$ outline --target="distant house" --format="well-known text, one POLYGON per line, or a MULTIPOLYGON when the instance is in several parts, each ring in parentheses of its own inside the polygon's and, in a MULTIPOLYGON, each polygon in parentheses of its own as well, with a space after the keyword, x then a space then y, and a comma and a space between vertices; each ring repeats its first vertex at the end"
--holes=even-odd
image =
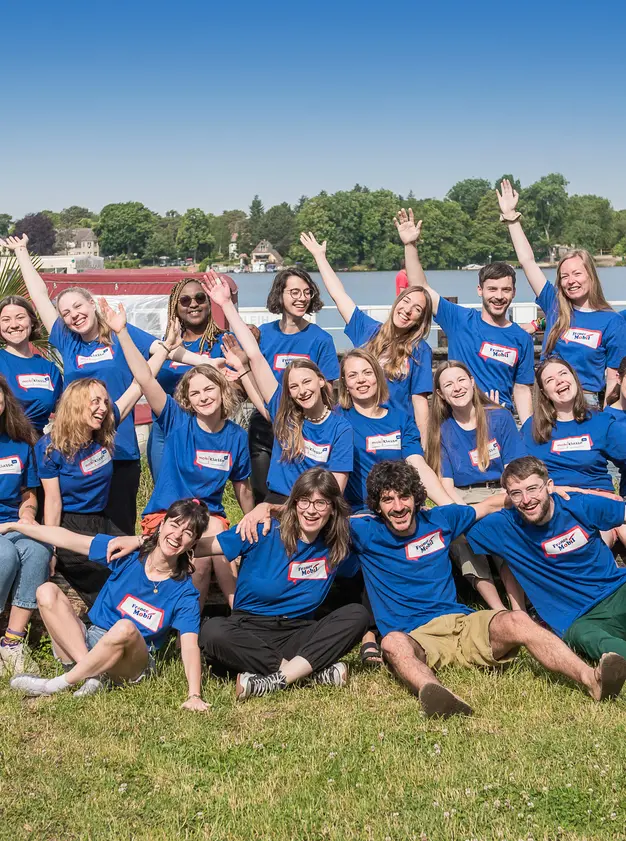
POLYGON ((232 234, 230 242, 228 248, 228 256, 230 260, 236 260, 238 257, 238 250, 237 245, 238 233, 236 232, 232 234))
POLYGON ((89 228, 75 228, 62 233, 65 237, 65 248, 58 252, 69 256, 87 256, 98 257, 100 253, 98 240, 93 230, 89 228))
POLYGON ((276 251, 268 240, 261 240, 251 254, 251 265, 253 271, 263 271, 268 263, 281 268, 284 264, 284 260, 280 254, 276 251))

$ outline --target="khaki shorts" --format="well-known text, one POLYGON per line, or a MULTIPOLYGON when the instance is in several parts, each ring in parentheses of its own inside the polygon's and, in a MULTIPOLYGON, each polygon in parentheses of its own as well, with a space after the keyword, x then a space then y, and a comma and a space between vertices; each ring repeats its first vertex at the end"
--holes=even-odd
POLYGON ((513 649, 504 657, 499 660, 495 658, 490 644, 489 627, 493 618, 502 611, 488 610, 478 610, 468 615, 462 614, 449 614, 438 617, 412 631, 409 635, 422 647, 426 655, 428 667, 435 670, 447 665, 456 664, 466 667, 475 666, 489 667, 500 666, 514 660, 517 654, 517 649, 513 649))

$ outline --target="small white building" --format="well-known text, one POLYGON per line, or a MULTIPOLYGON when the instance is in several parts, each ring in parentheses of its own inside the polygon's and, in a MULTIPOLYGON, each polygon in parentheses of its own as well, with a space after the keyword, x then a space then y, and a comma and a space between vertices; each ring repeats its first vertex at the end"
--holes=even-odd
POLYGON ((238 249, 237 245, 238 233, 234 232, 231 237, 231 239, 228 248, 228 254, 229 260, 237 260, 239 255, 238 254, 238 249))
POLYGON ((66 236, 65 247, 58 253, 70 256, 86 256, 99 257, 100 253, 98 240, 93 230, 89 228, 76 228, 62 233, 66 236))

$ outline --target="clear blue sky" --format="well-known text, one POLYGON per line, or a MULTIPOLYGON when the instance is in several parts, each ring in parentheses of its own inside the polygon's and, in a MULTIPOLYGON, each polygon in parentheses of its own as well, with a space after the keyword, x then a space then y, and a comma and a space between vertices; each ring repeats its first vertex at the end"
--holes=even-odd
POLYGON ((569 178, 571 193, 595 193, 610 198, 617 209, 626 207, 625 2, 466 0, 423 2, 366 1, 233 3, 113 0, 96 4, 35 1, 4 11, 0 67, 4 84, 0 141, 0 211, 14 215, 77 204, 98 210, 108 202, 139 200, 158 212, 197 206, 212 212, 247 207, 256 192, 267 207, 281 201, 361 185, 442 198, 454 182, 465 177, 497 177, 511 171, 524 185, 553 170, 569 178))

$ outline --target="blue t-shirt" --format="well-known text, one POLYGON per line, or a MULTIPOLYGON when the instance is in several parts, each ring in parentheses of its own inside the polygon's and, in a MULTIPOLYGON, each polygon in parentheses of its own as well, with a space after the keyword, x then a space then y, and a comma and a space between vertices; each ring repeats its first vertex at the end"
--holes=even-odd
POLYGON ((276 379, 280 382, 288 364, 296 359, 307 359, 316 364, 326 379, 330 381, 339 378, 339 365, 336 351, 332 337, 324 330, 314 323, 309 323, 304 330, 291 334, 283 333, 280 329, 280 320, 265 323, 260 325, 260 339, 259 344, 261 352, 272 369, 276 379))
POLYGON ((455 487, 461 488, 490 481, 499 481, 505 466, 511 461, 527 454, 512 415, 507 409, 486 409, 486 415, 489 433, 489 453, 490 461, 486 470, 482 473, 478 466, 478 456, 476 438, 476 430, 464 430, 453 417, 446 418, 441 427, 441 467, 442 477, 453 479, 455 487))
MULTIPOLYGON (((412 396, 430 394, 433 386, 432 369, 432 350, 425 340, 421 339, 415 346, 408 360, 406 373, 403 378, 396 380, 387 379, 391 404, 413 416, 412 396)), ((383 325, 356 307, 344 331, 355 347, 361 347, 367 344, 378 332, 383 325)))
POLYGON ((40 479, 58 479, 62 502, 63 510, 84 513, 98 513, 103 511, 107 506, 113 473, 113 462, 110 452, 100 444, 93 442, 82 448, 72 460, 68 460, 59 451, 54 449, 47 455, 46 450, 50 443, 50 437, 47 433, 34 445, 40 479))
POLYGON ((0 522, 16 522, 19 518, 19 508, 22 502, 22 489, 39 487, 40 482, 37 474, 33 449, 28 443, 13 441, 4 433, 0 433, 0 522))
POLYGON ((248 543, 237 534, 234 527, 218 535, 217 539, 226 558, 231 561, 241 555, 241 563, 238 574, 233 609, 245 611, 255 614, 293 618, 312 614, 324 600, 329 590, 336 572, 328 567, 328 549, 320 535, 312 544, 298 540, 295 553, 288 557, 280 535, 279 523, 273 519, 268 535, 262 536, 262 523, 258 527, 259 539, 257 543, 248 543))
MULTIPOLYGON (((601 391, 605 384, 605 371, 607 367, 617 369, 622 359, 626 354, 626 330, 623 318, 613 310, 607 310, 591 312, 574 309, 572 312, 571 325, 557 341, 553 351, 566 361, 576 370, 584 390, 595 392, 601 391)), ((553 285, 547 281, 536 301, 546 314, 546 328, 544 342, 544 348, 551 329, 558 317, 558 307, 556 293, 553 285)))
MULTIPOLYGON (((53 325, 50 335, 50 341, 60 352, 63 363, 65 383, 67 385, 77 379, 94 377, 103 381, 112 401, 119 399, 133 381, 133 376, 128 366, 116 335, 111 336, 112 346, 104 345, 97 340, 86 342, 77 334, 66 327, 59 317, 53 325)), ((118 427, 115 441, 114 460, 138 460, 140 456, 134 425, 133 412, 118 427)), ((129 324, 128 331, 135 344, 145 358, 149 358, 149 350, 155 338, 149 334, 129 324)))
MULTIPOLYGON (((193 367, 180 362, 176 362, 168 358, 162 366, 156 378, 159 383, 167 394, 173 396, 175 389, 183 375, 193 367)), ((223 356, 221 345, 218 338, 209 350, 205 343, 202 355, 212 359, 223 356)), ((183 342, 182 347, 187 350, 196 353, 200 352, 201 337, 193 341, 187 341, 183 342)))
POLYGON ((458 603, 449 554, 450 543, 468 529, 476 521, 474 507, 451 504, 418 512, 415 533, 409 537, 401 537, 393 533, 383 520, 373 515, 352 518, 350 522, 354 551, 359 557, 369 598, 378 628, 383 636, 392 631, 410 632, 437 617, 450 614, 468 614, 472 612, 467 606, 458 603))
POLYGON ((219 432, 210 433, 201 429, 196 417, 184 411, 169 394, 164 408, 156 422, 164 433, 165 445, 161 466, 153 492, 143 513, 148 514, 166 510, 175 501, 186 498, 198 498, 205 502, 211 513, 226 516, 221 500, 227 480, 238 482, 248 478, 251 471, 247 434, 239 425, 227 419, 219 432))
POLYGON ((620 423, 607 412, 591 411, 589 418, 579 423, 575 421, 557 421, 552 431, 551 437, 545 444, 536 443, 532 435, 532 417, 525 422, 521 429, 522 438, 528 454, 535 456, 544 461, 555 484, 598 490, 615 491, 608 469, 607 460, 626 460, 626 437, 620 423))
POLYGON ((112 571, 88 614, 91 623, 108 631, 121 619, 129 619, 136 625, 147 645, 159 649, 165 641, 171 628, 183 634, 199 632, 200 620, 199 594, 190 577, 177 581, 170 578, 157 582, 149 580, 138 552, 134 552, 120 560, 107 564, 106 558, 108 543, 115 538, 104 533, 94 536, 90 547, 89 560, 106 566, 112 571), (159 592, 154 593, 155 584, 159 592))
POLYGON ((35 353, 30 359, 18 356, 3 349, 0 352, 0 374, 4 375, 11 390, 18 400, 32 425, 41 432, 48 422, 50 415, 54 410, 63 390, 63 379, 58 367, 54 363, 35 353))
POLYGON ((419 432, 412 418, 393 407, 387 408, 386 416, 379 418, 372 418, 359 413, 355 407, 345 410, 340 408, 336 409, 352 426, 354 437, 354 464, 345 489, 345 496, 354 511, 364 508, 367 495, 366 488, 366 478, 375 464, 384 460, 402 460, 412 455, 423 455, 419 432))
POLYGON ((573 622, 626 583, 626 569, 617 567, 611 552, 602 539, 600 531, 620 526, 625 520, 625 502, 594 495, 572 494, 567 501, 553 494, 554 514, 546 525, 528 524, 515 509, 504 509, 477 522, 466 535, 470 544, 477 553, 496 553, 504 558, 541 617, 561 637, 573 622))
MULTIPOLYGON (((607 406, 604 411, 616 420, 621 426, 620 426, 622 437, 626 437, 626 414, 623 410, 617 409, 612 406, 607 406)), ((620 479, 619 492, 622 497, 626 496, 626 460, 617 459, 611 459, 620 474, 620 479)))
POLYGON ((533 385, 534 379, 534 350, 532 338, 517 324, 513 323, 505 328, 492 325, 483 320, 481 311, 454 304, 441 296, 436 319, 448 337, 448 359, 461 361, 467 366, 480 389, 486 392, 497 388, 502 403, 513 410, 513 388, 515 384, 533 385))
MULTIPOLYGON (((324 467, 332 472, 342 472, 349 473, 353 467, 353 429, 344 417, 332 411, 322 423, 313 423, 304 419, 303 430, 305 453, 301 460, 289 461, 281 461, 282 448, 274 436, 267 485, 271 491, 288 496, 298 476, 312 467, 324 467)), ((279 385, 267 406, 272 422, 275 420, 283 387, 279 385)))

